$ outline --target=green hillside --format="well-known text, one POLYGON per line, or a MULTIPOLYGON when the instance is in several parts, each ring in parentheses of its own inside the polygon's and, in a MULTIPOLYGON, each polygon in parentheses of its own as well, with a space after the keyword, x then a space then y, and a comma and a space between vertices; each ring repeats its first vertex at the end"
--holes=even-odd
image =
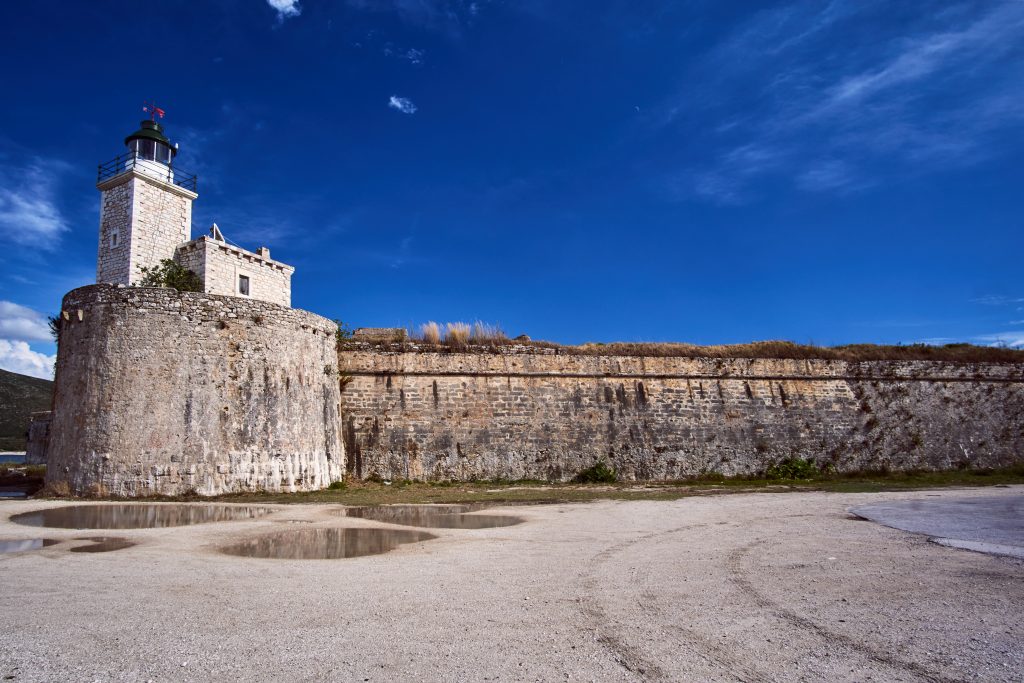
POLYGON ((24 450, 26 434, 31 413, 50 409, 54 382, 0 370, 0 450, 24 450))

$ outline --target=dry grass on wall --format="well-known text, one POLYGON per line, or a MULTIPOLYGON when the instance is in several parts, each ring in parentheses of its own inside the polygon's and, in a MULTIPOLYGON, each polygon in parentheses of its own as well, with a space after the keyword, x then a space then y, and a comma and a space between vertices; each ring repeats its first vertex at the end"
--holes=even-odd
POLYGON ((809 359, 839 360, 852 362, 867 361, 898 361, 925 360, 955 362, 979 362, 1024 363, 1024 350, 963 344, 951 344, 940 346, 920 344, 891 346, 887 345, 859 344, 830 347, 797 344, 787 341, 764 341, 745 344, 702 346, 678 343, 628 343, 586 344, 574 347, 558 347, 560 353, 587 355, 731 358, 809 359))
MULTIPOLYGON (((562 355, 655 357, 795 359, 818 359, 856 362, 865 361, 910 361, 923 360, 968 363, 990 362, 995 363, 1024 363, 1024 350, 966 344, 928 345, 923 344, 901 345, 856 344, 830 347, 797 344, 789 341, 763 341, 744 344, 702 346, 683 343, 655 343, 633 342, 591 343, 574 346, 542 341, 532 341, 525 337, 509 339, 499 326, 478 321, 472 325, 460 322, 440 324, 432 321, 420 326, 418 334, 410 334, 408 343, 401 344, 399 350, 412 352, 419 351, 455 350, 484 353, 497 351, 501 347, 514 347, 527 353, 532 349, 562 355)), ((373 346, 387 346, 381 343, 373 346)))
POLYGON ((441 343, 441 329, 439 323, 430 321, 420 326, 420 334, 418 339, 424 343, 436 346, 441 343))

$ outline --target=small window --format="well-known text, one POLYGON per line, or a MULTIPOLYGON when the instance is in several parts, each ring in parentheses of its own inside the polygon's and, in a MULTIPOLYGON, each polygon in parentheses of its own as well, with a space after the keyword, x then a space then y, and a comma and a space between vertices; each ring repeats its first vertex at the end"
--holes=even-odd
POLYGON ((112 249, 118 247, 119 241, 119 231, 113 230, 110 236, 110 248, 112 249))
POLYGON ((245 275, 239 275, 238 290, 241 295, 245 296, 249 296, 250 292, 250 278, 245 275))

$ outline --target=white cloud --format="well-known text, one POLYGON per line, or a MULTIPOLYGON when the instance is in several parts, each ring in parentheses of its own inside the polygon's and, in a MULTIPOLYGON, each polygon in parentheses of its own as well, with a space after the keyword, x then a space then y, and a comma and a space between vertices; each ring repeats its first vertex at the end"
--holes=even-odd
POLYGON ((297 0, 267 0, 268 5, 276 11, 278 20, 282 21, 288 18, 300 16, 301 12, 301 8, 297 0))
POLYGON ((7 301, 0 300, 0 337, 10 339, 26 341, 52 341, 47 319, 40 313, 29 308, 7 301))
POLYGON ((986 345, 1014 348, 1024 348, 1024 330, 1006 331, 1005 332, 981 335, 975 337, 971 340, 986 345))
POLYGON ((1013 56, 1024 38, 1024 1, 996 0, 989 3, 961 3, 946 11, 884 26, 869 40, 863 40, 858 27, 884 16, 888 6, 882 2, 792 2, 782 9, 753 14, 751 20, 710 52, 693 74, 686 75, 686 89, 667 103, 652 123, 658 128, 674 122, 681 127, 708 115, 730 122, 729 129, 716 131, 721 142, 717 153, 700 167, 690 167, 691 193, 720 201, 740 201, 756 195, 749 190, 757 179, 786 175, 802 191, 846 193, 884 182, 890 175, 915 175, 976 164, 1003 153, 1000 135, 1024 123, 1024 63, 1013 56), (771 148, 786 163, 770 164, 740 158, 746 150, 771 148), (708 177, 715 178, 714 186, 727 188, 726 194, 706 191, 708 177))
POLYGON ((857 185, 857 178, 846 162, 839 160, 826 160, 812 165, 796 177, 796 183, 799 188, 808 191, 820 191, 839 190, 857 185))
POLYGON ((418 28, 443 32, 453 36, 459 36, 463 29, 472 25, 480 12, 481 2, 466 3, 466 0, 346 0, 346 4, 355 10, 373 12, 383 12, 395 14, 402 22, 418 28))
POLYGON ((39 352, 33 351, 25 341, 0 339, 0 369, 44 379, 53 379, 54 367, 56 360, 56 355, 48 355, 39 352))
POLYGON ((394 96, 394 95, 389 98, 388 106, 397 110, 405 114, 412 114, 416 112, 417 108, 413 102, 409 98, 394 96))
POLYGON ((37 160, 23 167, 0 169, 0 238, 22 245, 37 247, 46 250, 54 250, 57 246, 61 233, 67 230, 68 226, 55 201, 55 179, 67 169, 67 165, 56 161, 48 164, 45 173, 41 161, 37 160))
POLYGON ((966 61, 972 64, 980 51, 988 53, 984 57, 990 59, 997 53, 1013 45, 1024 25, 1024 16, 1019 2, 1012 0, 960 31, 939 32, 906 42, 904 48, 892 59, 880 68, 860 73, 845 79, 834 87, 829 97, 815 114, 822 114, 839 107, 856 107, 862 101, 884 90, 920 80, 938 72, 950 61, 966 61))
POLYGON ((969 300, 973 303, 976 303, 988 306, 1006 306, 1024 302, 1024 298, 1001 295, 986 295, 969 300))

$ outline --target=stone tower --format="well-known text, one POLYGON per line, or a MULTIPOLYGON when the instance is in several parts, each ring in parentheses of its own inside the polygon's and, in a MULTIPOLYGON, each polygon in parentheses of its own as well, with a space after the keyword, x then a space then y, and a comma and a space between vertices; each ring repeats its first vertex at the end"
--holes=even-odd
POLYGON ((102 192, 97 271, 97 283, 135 285, 142 277, 141 268, 157 266, 162 259, 173 258, 176 248, 190 240, 192 201, 197 198, 195 177, 176 170, 172 164, 178 148, 163 133, 162 126, 154 120, 143 120, 140 129, 125 138, 127 152, 99 167, 97 187, 102 192))

